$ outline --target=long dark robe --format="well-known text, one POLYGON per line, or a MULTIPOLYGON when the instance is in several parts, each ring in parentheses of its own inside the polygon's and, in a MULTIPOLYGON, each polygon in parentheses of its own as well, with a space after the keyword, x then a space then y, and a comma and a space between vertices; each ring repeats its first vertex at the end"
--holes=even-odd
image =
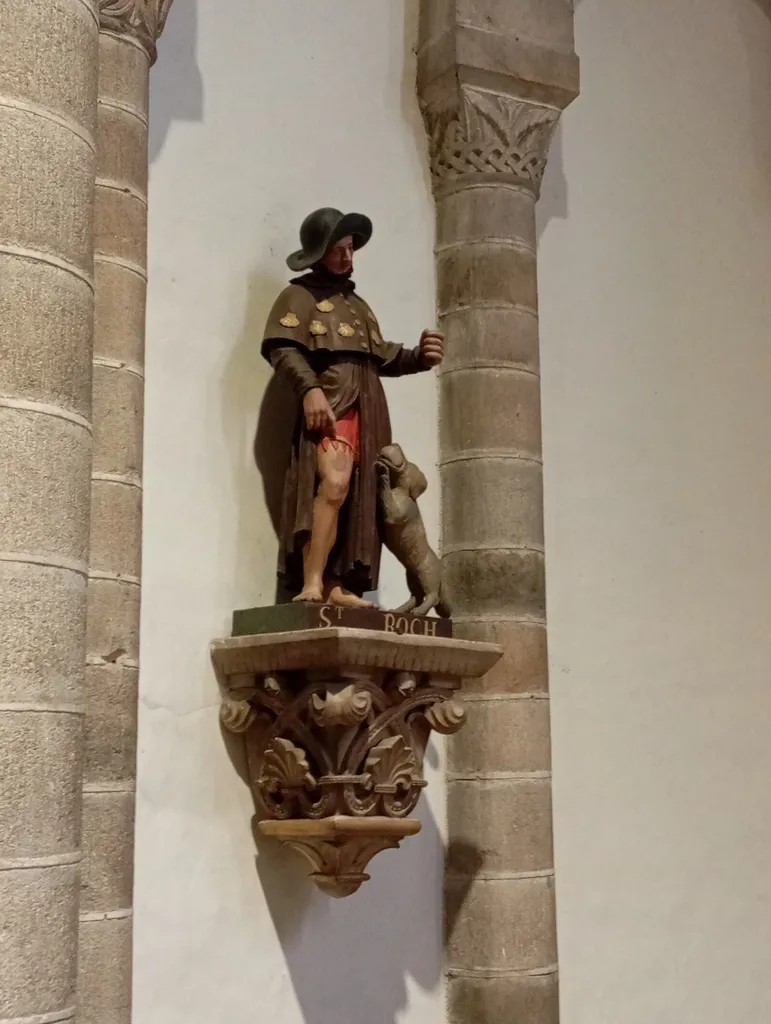
MULTIPOLYGON (((338 581, 358 595, 377 589, 381 549, 377 520, 377 486, 375 463, 381 449, 392 442, 391 423, 380 376, 400 376, 425 370, 417 350, 408 350, 388 343, 387 360, 351 351, 331 352, 323 350, 310 352, 281 338, 268 348, 273 366, 291 385, 298 399, 291 454, 283 492, 278 572, 288 592, 301 590, 303 579, 303 550, 311 533, 317 480, 317 456, 318 434, 306 430, 301 399, 312 387, 321 386, 337 419, 356 406, 360 417, 360 459, 352 474, 349 494, 340 514, 337 539, 327 564, 327 577, 338 581)), ((316 302, 337 294, 352 295, 352 281, 316 272, 292 283, 306 286, 316 302)), ((356 301, 368 309, 357 296, 356 301)))
MULTIPOLYGON (((327 576, 339 580, 356 594, 377 589, 380 558, 380 540, 377 527, 375 462, 381 449, 391 442, 391 425, 384 392, 373 363, 368 360, 351 367, 357 379, 356 397, 360 418, 360 459, 352 474, 349 495, 341 511, 338 529, 338 538, 327 564, 327 576)), ((297 415, 290 461, 284 488, 279 558, 279 574, 290 591, 301 589, 303 577, 303 549, 310 535, 316 486, 316 451, 319 437, 306 430, 301 406, 297 415)), ((325 388, 325 392, 336 417, 341 417, 351 407, 350 402, 334 402, 335 395, 325 388)))

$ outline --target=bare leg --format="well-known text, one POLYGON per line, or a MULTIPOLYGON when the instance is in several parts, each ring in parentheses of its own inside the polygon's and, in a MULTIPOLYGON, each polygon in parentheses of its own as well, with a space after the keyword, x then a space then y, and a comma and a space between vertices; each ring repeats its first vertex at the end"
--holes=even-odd
POLYGON ((317 469, 320 480, 314 503, 311 537, 304 551, 304 580, 303 591, 293 600, 320 602, 324 600, 323 577, 329 555, 336 540, 339 512, 347 497, 353 466, 353 453, 346 445, 329 445, 325 451, 320 445, 317 449, 317 469))

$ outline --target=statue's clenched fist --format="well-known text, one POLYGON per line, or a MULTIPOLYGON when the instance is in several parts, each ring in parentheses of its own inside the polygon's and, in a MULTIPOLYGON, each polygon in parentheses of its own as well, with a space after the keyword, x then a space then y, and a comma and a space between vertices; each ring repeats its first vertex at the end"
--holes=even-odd
POLYGON ((426 366, 433 367, 438 366, 443 361, 444 351, 444 335, 435 330, 424 330, 420 337, 419 346, 420 355, 423 362, 426 366))

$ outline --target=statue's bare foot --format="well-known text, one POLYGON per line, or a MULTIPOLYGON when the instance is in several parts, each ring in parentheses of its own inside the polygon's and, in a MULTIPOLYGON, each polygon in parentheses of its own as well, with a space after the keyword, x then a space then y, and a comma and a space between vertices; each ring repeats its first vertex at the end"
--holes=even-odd
POLYGON ((336 606, 358 608, 375 608, 374 604, 371 602, 359 597, 340 585, 336 585, 331 588, 327 599, 329 603, 336 606))
POLYGON ((305 586, 300 594, 293 598, 293 602, 310 602, 321 603, 324 599, 322 585, 310 584, 305 586))

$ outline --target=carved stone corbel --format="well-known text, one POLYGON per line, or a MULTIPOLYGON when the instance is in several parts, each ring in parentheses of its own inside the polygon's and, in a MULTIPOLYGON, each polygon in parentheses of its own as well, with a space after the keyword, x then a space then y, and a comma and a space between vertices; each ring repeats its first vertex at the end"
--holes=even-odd
POLYGON ((263 834, 280 839, 303 854, 313 867, 312 880, 328 895, 339 897, 353 894, 368 877, 364 870, 372 857, 420 830, 420 823, 410 817, 426 784, 422 773, 424 753, 432 731, 449 735, 464 726, 465 709, 457 694, 463 678, 482 676, 498 659, 501 651, 493 645, 336 627, 216 640, 211 653, 224 695, 219 716, 224 729, 244 737, 249 778, 263 834))

